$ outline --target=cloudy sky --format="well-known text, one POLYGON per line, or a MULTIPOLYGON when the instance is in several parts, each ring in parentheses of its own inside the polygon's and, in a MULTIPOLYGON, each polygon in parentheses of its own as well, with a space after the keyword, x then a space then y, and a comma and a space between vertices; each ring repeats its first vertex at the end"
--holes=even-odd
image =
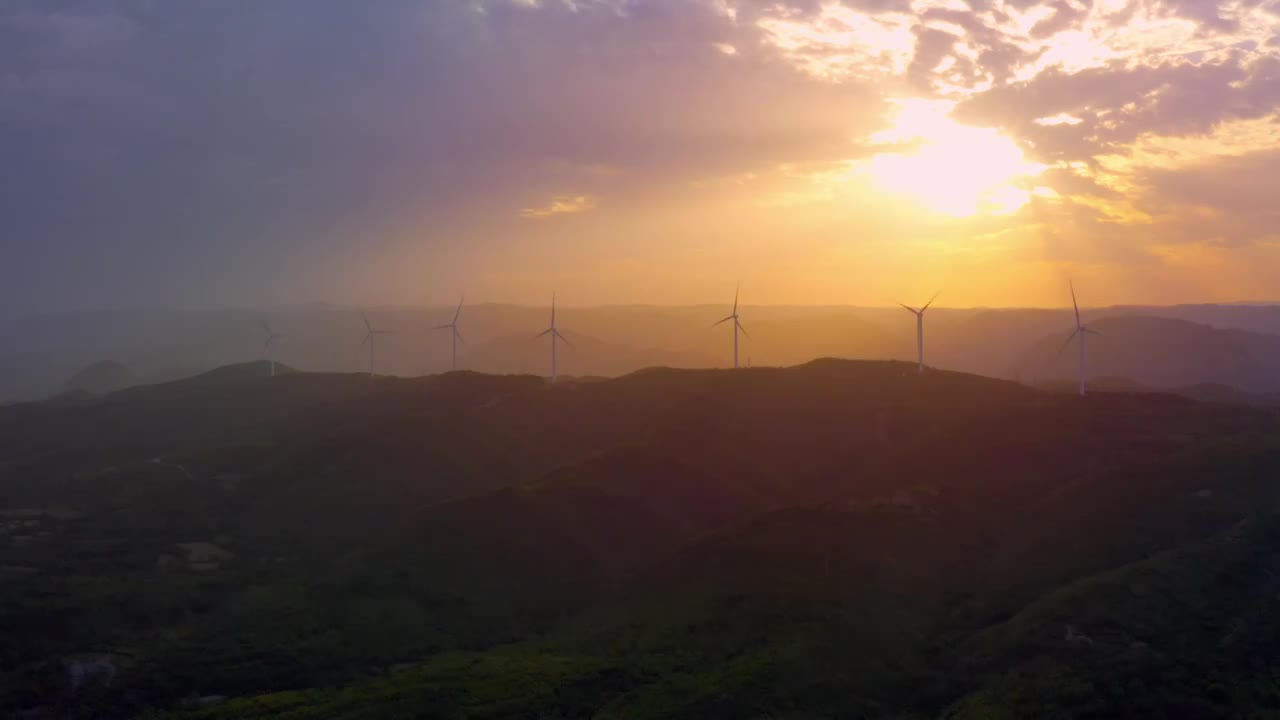
POLYGON ((944 292, 940 305, 1061 305, 1069 277, 1088 303, 1280 300, 1280 0, 200 0, 5 0, 0 7, 0 211, 4 226, 0 273, 5 314, 45 309, 174 304, 199 306, 318 301, 377 303, 447 302, 464 292, 475 300, 543 302, 554 288, 567 304, 727 301, 738 281, 751 302, 890 304, 944 292))

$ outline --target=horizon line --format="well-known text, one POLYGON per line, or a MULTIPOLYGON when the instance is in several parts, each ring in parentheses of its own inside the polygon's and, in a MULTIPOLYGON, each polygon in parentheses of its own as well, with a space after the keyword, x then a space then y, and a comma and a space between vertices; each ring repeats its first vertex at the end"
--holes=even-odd
MULTIPOLYGON (((451 302, 409 303, 375 303, 312 301, 288 303, 268 303, 253 305, 226 305, 204 306, 182 305, 135 305, 100 308, 73 308, 33 311, 13 315, 9 321, 17 321, 71 315, 160 312, 201 314, 261 312, 271 310, 330 309, 357 312, 361 310, 452 310, 458 306, 451 302)), ((1280 307, 1280 300, 1240 300, 1213 302, 1145 303, 1133 302, 1081 307, 1082 311, 1139 308, 1229 307, 1280 307)), ((665 309, 682 309, 726 306, 732 304, 723 302, 698 302, 665 304, 644 302, 565 305, 557 302, 557 308, 579 310, 638 309, 642 308, 665 309)), ((900 304, 808 303, 743 303, 743 308, 788 309, 902 310, 900 304)), ((1072 305, 1049 306, 1035 305, 978 305, 966 306, 935 304, 930 310, 974 311, 1071 311, 1072 305)), ((551 305, 500 301, 466 302, 465 307, 504 307, 522 309, 545 309, 551 305)))

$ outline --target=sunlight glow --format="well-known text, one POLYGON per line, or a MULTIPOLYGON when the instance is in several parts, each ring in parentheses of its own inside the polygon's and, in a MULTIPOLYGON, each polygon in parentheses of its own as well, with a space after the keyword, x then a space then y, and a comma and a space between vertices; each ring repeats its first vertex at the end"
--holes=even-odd
POLYGON ((992 129, 963 126, 948 116, 955 103, 943 101, 905 99, 895 101, 899 108, 893 127, 871 136, 878 143, 915 146, 906 152, 888 152, 877 154, 864 163, 864 169, 880 188, 914 197, 935 212, 961 217, 979 214, 1006 214, 1014 212, 1029 201, 1033 193, 1025 181, 1042 173, 1046 166, 1028 161, 1015 142, 992 129))

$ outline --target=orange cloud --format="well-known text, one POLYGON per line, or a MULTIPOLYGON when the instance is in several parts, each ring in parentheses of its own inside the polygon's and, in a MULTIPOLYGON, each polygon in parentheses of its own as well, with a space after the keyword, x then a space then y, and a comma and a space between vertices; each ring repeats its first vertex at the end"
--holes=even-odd
POLYGON ((585 212, 595 208, 596 204, 594 199, 584 195, 576 196, 555 196, 546 207, 526 208, 520 210, 520 216, 529 219, 547 219, 559 215, 585 212))

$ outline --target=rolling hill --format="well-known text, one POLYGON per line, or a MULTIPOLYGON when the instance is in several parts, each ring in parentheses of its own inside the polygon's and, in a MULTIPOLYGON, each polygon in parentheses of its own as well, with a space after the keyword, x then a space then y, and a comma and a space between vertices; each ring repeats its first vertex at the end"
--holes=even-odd
MULTIPOLYGON (((276 361, 310 372, 351 372, 365 370, 368 360, 361 347, 363 325, 356 308, 315 304, 278 308, 197 311, 132 310, 50 314, 0 324, 0 372, 0 402, 37 400, 65 390, 68 380, 87 367, 111 357, 131 370, 135 384, 169 382, 260 356, 262 340, 261 320, 267 316, 278 331, 291 333, 271 348, 276 361)), ((729 333, 711 326, 728 311, 728 306, 654 306, 561 307, 561 327, 583 347, 562 352, 563 372, 579 376, 616 376, 647 367, 728 367, 732 361, 729 333)), ((900 308, 747 306, 742 307, 749 337, 743 341, 742 360, 758 366, 799 364, 820 357, 880 360, 915 358, 914 319, 900 308)), ((1039 340, 1066 332, 1071 325, 1069 310, 958 309, 935 305, 926 318, 926 360, 933 367, 1015 379, 1020 358, 1039 340)), ((549 371, 546 345, 532 339, 547 324, 547 308, 478 303, 464 307, 460 368, 489 373, 545 374, 549 371)), ((448 334, 431 329, 451 319, 454 307, 370 307, 367 312, 378 327, 394 332, 379 345, 378 373, 407 377, 450 369, 448 334)), ((1217 329, 1272 333, 1280 317, 1277 306, 1191 306, 1094 308, 1083 311, 1087 320, 1141 317, 1189 321, 1217 329)), ((1177 365, 1177 360, 1152 352, 1146 359, 1151 366, 1177 365)), ((1221 382, 1219 377, 1195 377, 1190 384, 1221 382)))
MULTIPOLYGON (((696 353, 672 351, 653 348, 642 349, 622 344, 607 342, 573 331, 565 331, 568 344, 562 343, 558 351, 558 366, 560 374, 580 376, 617 376, 652 366, 695 367, 709 365, 709 359, 696 353)), ((460 352, 460 364, 471 370, 489 373, 509 373, 550 375, 550 349, 546 338, 538 339, 535 332, 523 335, 500 337, 460 352)))
POLYGON ((1274 559, 1280 557, 1277 411, 1133 391, 1075 397, 955 372, 916 373, 909 363, 821 360, 798 366, 737 371, 650 369, 609 380, 551 386, 538 377, 455 373, 411 379, 297 372, 268 378, 254 364, 99 397, 0 408, 0 623, 8 642, 0 659, 0 709, 40 717, 612 717, 616 718, 1126 716, 1205 717, 1264 716, 1277 706, 1274 559))

